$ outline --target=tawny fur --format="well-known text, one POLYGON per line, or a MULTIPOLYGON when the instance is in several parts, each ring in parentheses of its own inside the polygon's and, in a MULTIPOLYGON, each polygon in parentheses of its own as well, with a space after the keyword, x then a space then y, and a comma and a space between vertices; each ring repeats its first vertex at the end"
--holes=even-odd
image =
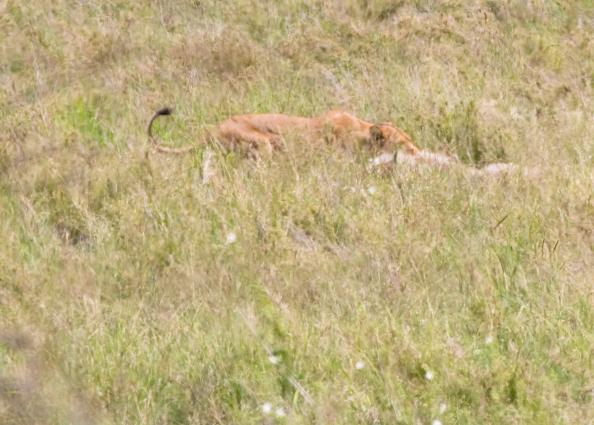
MULTIPOLYGON (((285 137, 291 135, 313 142, 325 139, 342 145, 355 147, 364 146, 383 152, 394 152, 401 147, 407 154, 414 155, 419 152, 409 135, 402 130, 390 123, 373 124, 362 120, 346 112, 340 111, 332 111, 311 118, 278 114, 249 114, 233 116, 222 122, 213 130, 204 134, 201 141, 216 140, 226 149, 245 151, 249 155, 258 156, 263 153, 268 154, 280 148, 285 137)), ((179 148, 167 147, 158 142, 152 133, 152 124, 159 116, 172 114, 171 108, 163 108, 154 114, 148 125, 148 140, 159 152, 181 154, 191 151, 199 147, 201 143, 179 148)))

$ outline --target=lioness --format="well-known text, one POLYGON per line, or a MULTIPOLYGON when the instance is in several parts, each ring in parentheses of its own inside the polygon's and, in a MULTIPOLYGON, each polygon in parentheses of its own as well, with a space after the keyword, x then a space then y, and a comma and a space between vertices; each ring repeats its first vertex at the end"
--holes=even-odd
MULTIPOLYGON (((343 145, 366 146, 379 151, 395 153, 398 147, 403 147, 406 153, 413 155, 417 154, 419 150, 408 135, 402 130, 390 123, 382 123, 374 124, 361 120, 347 112, 339 111, 331 111, 318 116, 310 118, 270 113, 237 115, 229 118, 221 123, 212 131, 204 132, 203 141, 216 140, 226 149, 239 149, 251 156, 259 156, 261 152, 268 154, 281 147, 283 137, 291 134, 302 137, 308 140, 321 140, 325 138, 338 142, 343 145)), ((149 142, 160 152, 180 154, 195 150, 201 144, 194 144, 180 148, 167 147, 158 142, 152 133, 152 124, 158 116, 171 115, 172 109, 168 107, 159 110, 152 116, 147 129, 149 142)))

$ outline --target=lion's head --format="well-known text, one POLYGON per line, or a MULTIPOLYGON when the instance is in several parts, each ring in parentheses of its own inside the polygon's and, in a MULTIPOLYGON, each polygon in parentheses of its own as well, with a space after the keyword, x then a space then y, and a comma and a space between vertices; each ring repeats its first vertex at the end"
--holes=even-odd
POLYGON ((391 123, 386 122, 375 124, 369 128, 372 144, 383 151, 393 151, 402 146, 408 154, 417 154, 418 149, 412 141, 411 137, 391 123))

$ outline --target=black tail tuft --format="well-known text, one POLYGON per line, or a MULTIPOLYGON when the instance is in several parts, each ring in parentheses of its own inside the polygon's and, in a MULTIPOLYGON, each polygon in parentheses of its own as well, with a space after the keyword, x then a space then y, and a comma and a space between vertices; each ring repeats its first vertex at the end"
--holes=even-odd
POLYGON ((173 113, 173 108, 171 107, 163 107, 156 112, 156 115, 161 115, 165 116, 170 115, 173 113))
POLYGON ((185 147, 177 148, 162 146, 152 134, 152 126, 155 120, 160 116, 170 116, 173 112, 173 107, 163 107, 155 112, 148 124, 147 131, 148 137, 148 141, 157 151, 165 153, 181 154, 193 151, 198 146, 192 144, 185 147))
POLYGON ((149 138, 149 142, 150 140, 152 144, 154 141, 152 138, 152 126, 154 121, 160 116, 167 116, 171 115, 173 111, 173 107, 163 107, 155 112, 148 124, 147 131, 149 138))

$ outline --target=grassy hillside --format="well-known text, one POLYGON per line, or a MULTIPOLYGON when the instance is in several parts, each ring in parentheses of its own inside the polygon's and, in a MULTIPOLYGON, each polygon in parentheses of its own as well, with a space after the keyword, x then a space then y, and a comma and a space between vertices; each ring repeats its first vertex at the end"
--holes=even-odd
POLYGON ((594 3, 590 0, 409 0, 192 0, 148 1, 0 0, 0 424, 415 424, 594 424, 594 3), (536 176, 471 177, 460 170, 416 170, 400 166, 382 175, 367 170, 368 154, 301 144, 297 138, 270 161, 253 162, 210 148, 182 158, 146 154, 145 125, 153 110, 168 103, 177 107, 175 116, 158 122, 157 132, 171 146, 194 142, 202 129, 234 113, 275 111, 308 116, 339 107, 371 121, 394 121, 425 148, 457 154, 465 162, 478 166, 500 160, 539 170, 536 176))

